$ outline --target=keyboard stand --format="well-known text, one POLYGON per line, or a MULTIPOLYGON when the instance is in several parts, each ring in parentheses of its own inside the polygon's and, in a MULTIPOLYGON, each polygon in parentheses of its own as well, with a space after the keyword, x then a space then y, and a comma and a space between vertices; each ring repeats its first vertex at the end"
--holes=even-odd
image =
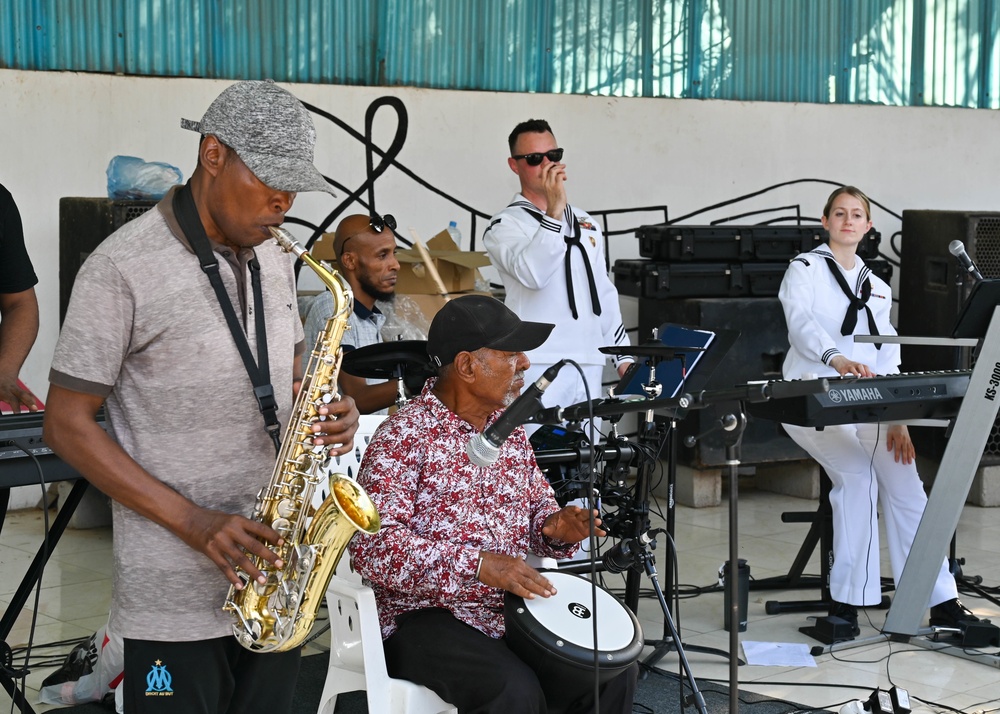
MULTIPOLYGON (((43 542, 0 620, 0 643, 6 644, 6 640, 36 585, 42 578, 45 565, 69 523, 89 485, 85 479, 79 478, 74 484, 64 503, 60 504, 60 508, 51 525, 47 538, 47 545, 43 542)), ((17 677, 0 666, 0 683, 12 698, 13 704, 24 714, 33 714, 34 712, 18 685, 17 677)))

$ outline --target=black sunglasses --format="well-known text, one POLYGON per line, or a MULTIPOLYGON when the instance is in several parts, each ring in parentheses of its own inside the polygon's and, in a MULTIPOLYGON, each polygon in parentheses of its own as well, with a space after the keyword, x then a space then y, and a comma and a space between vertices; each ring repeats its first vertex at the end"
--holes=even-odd
POLYGON ((378 213, 372 213, 369 223, 372 229, 379 233, 381 233, 385 226, 388 226, 391 231, 395 232, 397 225, 396 220, 393 215, 387 213, 384 217, 377 214, 378 213))
POLYGON ((558 148, 542 153, 532 153, 512 156, 515 160, 524 159, 529 166, 539 166, 542 162, 543 158, 548 158, 549 161, 555 163, 561 161, 564 153, 564 149, 558 148))
MULTIPOLYGON (((385 226, 388 226, 391 231, 395 232, 397 224, 395 218, 391 214, 387 214, 383 217, 376 214, 371 214, 369 222, 370 227, 377 233, 381 233, 385 226)), ((364 230, 346 237, 340 245, 340 250, 336 252, 338 256, 343 254, 347 243, 357 235, 364 232, 364 230)))

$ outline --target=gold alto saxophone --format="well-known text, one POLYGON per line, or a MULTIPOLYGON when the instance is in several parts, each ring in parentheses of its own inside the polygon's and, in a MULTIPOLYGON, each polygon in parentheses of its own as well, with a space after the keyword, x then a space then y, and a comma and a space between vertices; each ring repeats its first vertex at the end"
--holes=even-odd
POLYGON ((351 538, 360 530, 371 535, 380 529, 380 516, 366 493, 355 481, 339 474, 329 474, 329 495, 314 513, 311 499, 323 480, 328 449, 313 444, 312 423, 319 418, 318 408, 339 398, 337 383, 342 356, 341 342, 353 307, 353 292, 342 276, 325 263, 316 260, 283 229, 271 227, 271 233, 284 250, 302 259, 321 279, 334 298, 334 312, 316 342, 286 428, 271 481, 259 493, 252 518, 275 529, 284 541, 282 547, 271 546, 284 565, 280 569, 261 558, 250 555, 255 565, 267 578, 263 585, 241 573, 243 589, 230 588, 224 608, 234 614, 233 632, 242 646, 255 652, 281 652, 300 646, 310 633, 330 580, 351 538))

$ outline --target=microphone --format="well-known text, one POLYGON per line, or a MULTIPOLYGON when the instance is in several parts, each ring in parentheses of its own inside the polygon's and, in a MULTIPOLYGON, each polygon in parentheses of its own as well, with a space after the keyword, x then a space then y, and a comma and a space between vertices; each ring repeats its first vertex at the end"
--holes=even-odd
POLYGON ((547 369, 536 382, 527 388, 501 415, 492 425, 483 432, 474 436, 468 443, 466 451, 473 464, 482 467, 487 467, 494 463, 499 455, 500 447, 517 427, 530 421, 542 410, 541 396, 555 378, 566 361, 560 361, 547 369))
POLYGON ((964 244, 959 239, 951 241, 948 247, 949 252, 954 256, 965 271, 969 275, 976 281, 982 281, 984 277, 975 265, 966 251, 964 244))
POLYGON ((618 574, 630 569, 636 560, 636 554, 642 552, 645 546, 653 542, 654 536, 647 531, 636 538, 629 538, 621 540, 602 556, 602 563, 607 571, 614 574, 618 574))

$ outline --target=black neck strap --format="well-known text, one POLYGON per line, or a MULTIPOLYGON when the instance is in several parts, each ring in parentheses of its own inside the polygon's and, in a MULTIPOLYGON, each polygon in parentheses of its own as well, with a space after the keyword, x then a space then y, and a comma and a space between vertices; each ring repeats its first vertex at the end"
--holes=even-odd
POLYGON ((201 268, 209 278, 225 318, 254 389, 254 394, 267 431, 275 445, 276 453, 280 450, 280 424, 277 417, 277 405, 270 379, 264 312, 259 263, 255 255, 249 262, 254 300, 254 313, 257 343, 257 361, 253 357, 246 336, 220 275, 218 260, 206 234, 190 189, 190 184, 186 184, 176 191, 173 200, 173 209, 179 224, 199 259, 201 268))

